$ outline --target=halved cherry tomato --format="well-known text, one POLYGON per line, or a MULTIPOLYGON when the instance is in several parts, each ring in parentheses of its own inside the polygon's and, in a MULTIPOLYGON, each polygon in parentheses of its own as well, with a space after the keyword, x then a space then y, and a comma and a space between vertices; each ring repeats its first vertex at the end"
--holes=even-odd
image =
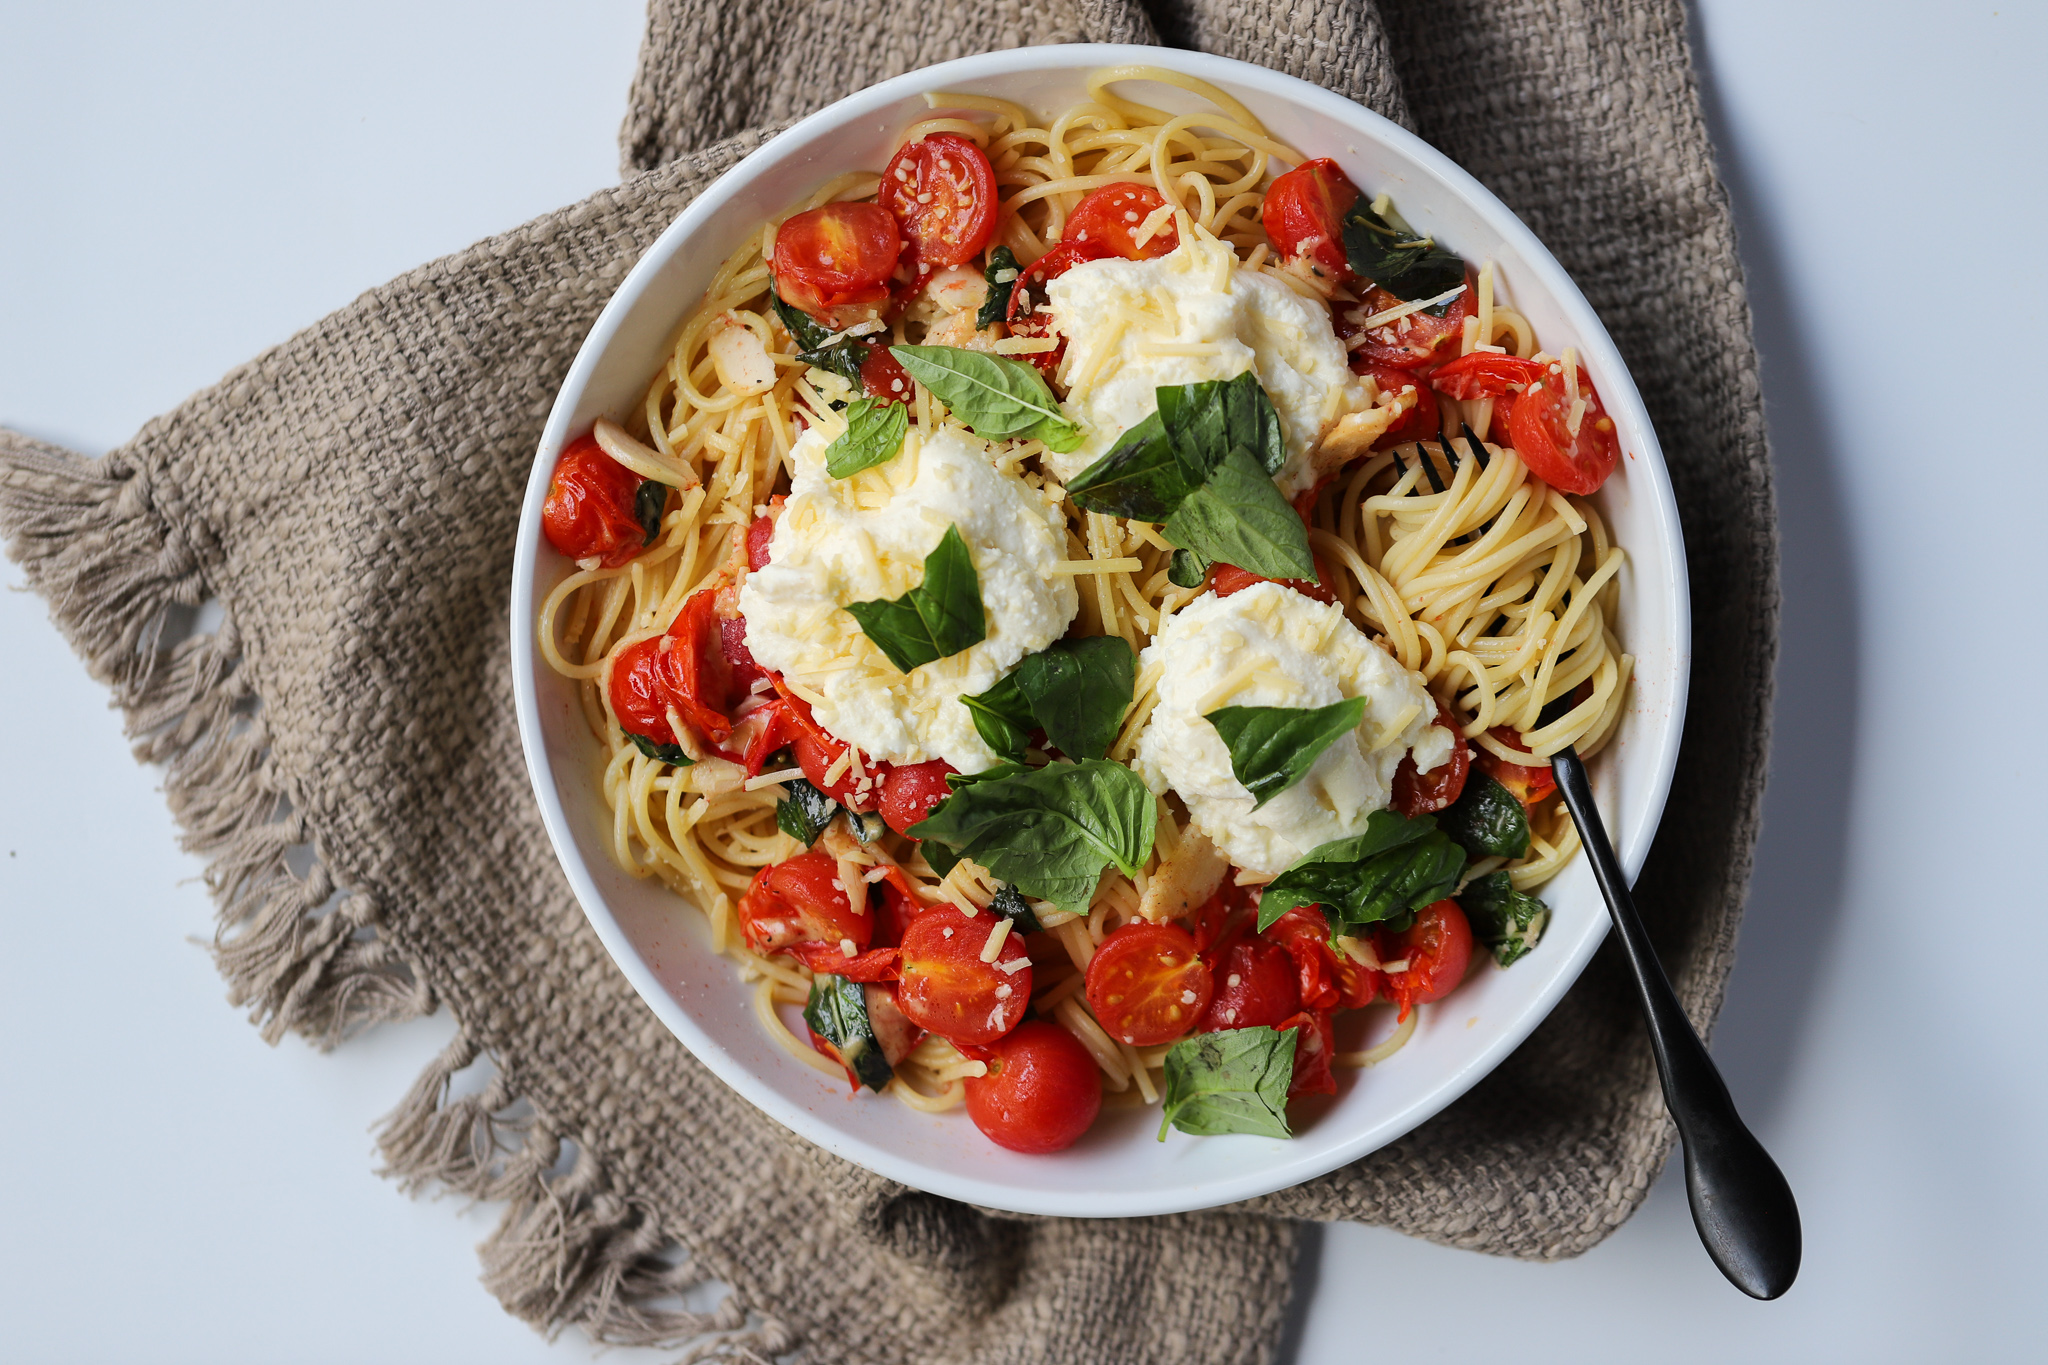
POLYGON ((870 346, 860 370, 862 389, 865 395, 880 402, 907 404, 913 394, 912 380, 885 344, 877 343, 870 346))
MULTIPOLYGON (((1050 315, 1037 310, 1046 302, 1045 284, 1078 264, 1103 257, 1106 253, 1097 243, 1068 242, 1055 246, 1022 272, 1014 283, 1006 317, 1008 327, 1013 336, 1042 337, 1053 334, 1050 315)), ((1065 342, 1063 337, 1054 351, 1027 354, 1026 358, 1043 371, 1051 374, 1064 354, 1065 342)))
POLYGON ((1543 368, 1533 361, 1495 352, 1475 351, 1447 362, 1430 373, 1427 380, 1431 389, 1461 401, 1473 401, 1488 397, 1499 398, 1521 389, 1539 377, 1543 368))
POLYGON ((763 953, 784 950, 802 942, 826 945, 844 957, 842 944, 849 941, 857 954, 869 947, 875 922, 864 906, 853 908, 841 883, 835 858, 821 851, 809 851, 758 872, 736 908, 748 944, 763 953))
POLYGON ((913 1023, 958 1043, 987 1045, 1004 1036, 1023 1019, 1032 991, 1032 970, 1020 934, 1007 935, 996 963, 983 962, 980 956, 999 919, 990 913, 969 918, 950 905, 939 905, 917 916, 904 934, 898 995, 903 1011, 913 1023))
POLYGON ((879 200, 895 217, 909 241, 908 257, 913 263, 935 269, 961 264, 982 252, 995 225, 997 190, 993 169, 986 155, 972 141, 953 133, 934 133, 900 147, 883 173, 879 200))
POLYGON ((777 291, 784 301, 835 327, 849 326, 875 312, 889 296, 889 284, 903 246, 896 218, 880 204, 840 202, 793 215, 778 229, 771 263, 777 291))
MULTIPOLYGON (((1468 268, 1465 291, 1444 306, 1442 316, 1434 316, 1427 310, 1414 312, 1370 330, 1367 341, 1354 352, 1354 362, 1406 370, 1425 369, 1457 356, 1466 318, 1473 315, 1474 276, 1468 268)), ((1339 336, 1354 336, 1368 317, 1401 305, 1404 301, 1376 287, 1369 289, 1361 303, 1343 312, 1339 336)))
POLYGON ((1089 193, 1078 203, 1061 234, 1061 242, 1098 250, 1098 255, 1112 255, 1131 260, 1156 258, 1167 254, 1178 246, 1177 225, 1170 219, 1141 245, 1135 240, 1138 227, 1166 202, 1156 189, 1136 182, 1104 186, 1089 193))
MULTIPOLYGON (((1477 756, 1480 767, 1517 797, 1527 809, 1532 809, 1557 790, 1554 774, 1547 761, 1524 765, 1507 762, 1482 748, 1477 756)), ((1507 725, 1489 729, 1488 735, 1509 749, 1529 753, 1517 731, 1507 725)))
POLYGON ((1212 566, 1207 586, 1220 597, 1227 597, 1259 583, 1278 582, 1325 605, 1338 601, 1332 577, 1325 562, 1318 557, 1315 561, 1319 576, 1318 580, 1293 579, 1281 580, 1266 578, 1234 565, 1220 563, 1212 566))
POLYGON ((1297 1029, 1293 1071, 1287 1098, 1292 1099, 1307 1094, 1334 1094, 1337 1089, 1332 1068, 1334 1053, 1334 1036, 1331 1012, 1325 1011, 1302 1011, 1275 1027, 1297 1029))
POLYGON ((573 440, 558 457, 543 510, 543 534, 555 548, 572 559, 600 558, 606 568, 616 568, 636 557, 644 547, 646 536, 634 509, 642 477, 607 456, 591 434, 573 440))
POLYGON ((882 781, 879 808, 886 823, 898 833, 907 833, 910 827, 922 821, 931 810, 952 793, 946 777, 957 770, 941 759, 917 764, 892 765, 882 781))
POLYGON ((1176 925, 1141 923, 1128 924, 1112 932, 1097 950, 1086 971, 1085 990, 1091 1008, 1107 1032, 1131 1046, 1146 1047, 1169 1042, 1188 1033, 1207 1008, 1215 986, 1190 934, 1176 925))
POLYGON ((1306 906, 1293 908, 1262 932, 1261 937, 1283 947, 1294 961, 1299 1005, 1306 1010, 1327 1010, 1337 1008, 1344 995, 1338 981, 1338 958, 1331 944, 1328 923, 1318 908, 1306 906))
POLYGON ((1200 1032, 1264 1025, 1277 1026, 1300 1009, 1300 998, 1293 958, 1285 948, 1268 940, 1252 939, 1235 943, 1214 962, 1214 993, 1209 1007, 1195 1027, 1200 1032))
POLYGON ((1085 1047, 1064 1028, 1044 1020, 1025 1022, 993 1046, 986 1076, 965 1079, 966 1108, 977 1127, 998 1145, 1031 1155, 1065 1150, 1091 1126, 1101 1106, 1101 1071, 1085 1047))
POLYGON ((658 680, 657 673, 665 653, 666 637, 653 637, 627 646, 613 658, 608 691, 614 712, 626 733, 640 735, 661 746, 673 745, 678 742, 667 716, 669 701, 666 691, 658 680))
POLYGON ((1449 757, 1426 774, 1419 773, 1412 754, 1403 757, 1394 777, 1391 804, 1395 811, 1408 818, 1447 809, 1460 798, 1468 776, 1470 756, 1465 740, 1440 708, 1433 724, 1450 732, 1452 741, 1449 757))
POLYGON ((1310 160, 1275 179, 1267 192, 1262 211, 1263 226, 1276 252, 1288 259, 1310 256, 1320 269, 1343 284, 1354 280, 1342 238, 1341 220, 1358 200, 1359 191, 1330 158, 1310 160))
POLYGON ((851 761, 840 767, 838 777, 828 782, 825 776, 839 765, 840 756, 852 747, 837 739, 818 725, 807 702, 791 692, 779 677, 772 680, 787 706, 790 745, 807 781, 846 808, 863 813, 875 810, 888 765, 861 754, 861 774, 856 778, 851 761))
POLYGON ((1597 490, 1612 473, 1621 455, 1614 420, 1606 412, 1583 366, 1577 372, 1578 393, 1586 404, 1576 434, 1569 427, 1570 408, 1561 365, 1553 365, 1524 391, 1510 410, 1507 427, 1514 449, 1532 474, 1562 492, 1584 496, 1597 490))
POLYGON ((1443 899, 1420 910, 1410 928, 1398 933, 1383 931, 1376 935, 1376 950, 1383 963, 1406 962, 1405 969, 1387 972, 1386 994, 1399 1005, 1399 1017, 1404 1020, 1414 1005, 1434 1002, 1444 997, 1462 981, 1471 955, 1472 941, 1468 920, 1455 900, 1443 899))
POLYGON ((1414 388, 1414 405, 1393 422, 1374 444, 1373 450, 1383 450, 1402 444, 1433 439, 1441 432, 1441 411, 1429 384, 1410 372, 1361 360, 1355 360, 1352 367, 1357 372, 1371 376, 1383 393, 1398 393, 1408 388, 1414 388))

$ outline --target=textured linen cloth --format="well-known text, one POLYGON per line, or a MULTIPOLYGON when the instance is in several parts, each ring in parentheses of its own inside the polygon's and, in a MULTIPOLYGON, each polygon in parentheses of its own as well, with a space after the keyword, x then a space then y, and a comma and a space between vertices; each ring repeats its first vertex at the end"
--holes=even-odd
POLYGON ((743 1359, 791 1351, 816 1362, 1268 1361, 1287 1310, 1299 1218, 1362 1220, 1485 1252, 1549 1259, 1588 1249, 1634 1211, 1670 1149, 1671 1131, 1619 959, 1605 949, 1544 1026, 1472 1093, 1406 1139, 1332 1175, 1228 1211, 1142 1221, 1037 1220, 992 1215, 885 1182, 793 1138, 716 1081, 644 1009, 589 930, 552 859, 520 763, 509 684, 506 602, 520 498, 543 420, 579 342, 630 265, 697 192, 785 121, 890 74, 980 50, 1062 40, 1163 42, 1254 61, 1316 81, 1409 125, 1472 170, 1530 223, 1592 298, 1641 386, 1672 466, 1693 580, 1695 672, 1678 780, 1637 894, 1679 995, 1702 1028, 1719 1007, 1748 873, 1765 763, 1777 604, 1773 507, 1748 315, 1727 208, 1702 123, 1679 0, 1224 0, 726 5, 655 0, 624 131, 622 185, 392 281, 229 375, 97 462, 0 432, 0 530, 76 646, 124 707, 141 756, 167 765, 166 790, 220 902, 220 968, 270 1038, 291 1028, 328 1043, 373 1022, 449 1008, 461 1032, 390 1118, 381 1145, 398 1178, 506 1203, 503 1225, 482 1249, 486 1285, 528 1322, 743 1359), (735 1288, 716 1313, 683 1312, 674 1292, 713 1275, 735 1288), (219 629, 174 640, 183 611, 211 596, 225 608, 219 629), (482 1088, 450 1083, 480 1058, 492 1077, 482 1088))

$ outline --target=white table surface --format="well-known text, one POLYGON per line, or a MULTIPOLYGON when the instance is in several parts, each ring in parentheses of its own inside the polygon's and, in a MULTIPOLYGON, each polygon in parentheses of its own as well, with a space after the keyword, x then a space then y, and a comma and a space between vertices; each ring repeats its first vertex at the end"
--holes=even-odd
MULTIPOLYGON (((1785 1301, 1758 1306, 1723 1284, 1695 1243, 1674 1171, 1635 1219, 1583 1259, 1551 1266, 1505 1262, 1346 1225, 1321 1236, 1287 1354, 1306 1365, 1365 1359, 1634 1361, 2015 1359, 2048 1354, 2040 1315, 2048 1105, 2037 1018, 2043 941, 2038 726, 2018 708, 2048 665, 2041 611, 2048 432, 2040 419, 2046 140, 2035 66, 2048 44, 2044 8, 1703 0, 1695 33, 1754 300, 1779 481, 1786 593, 1775 758, 1751 910, 1715 1051, 1738 1099, 1798 1190, 1808 1238, 1803 1277, 1785 1301)), ((0 593, 0 919, 9 945, 0 958, 0 1358, 25 1361, 580 1361, 594 1350, 573 1331, 550 1344, 505 1315, 476 1281, 474 1253, 494 1211, 408 1198, 377 1175, 370 1131, 452 1030, 445 1017, 382 1029, 325 1056, 294 1040, 270 1049, 231 1007, 203 950, 211 908, 148 771, 131 763, 116 720, 31 594, 0 593)), ((396 273, 612 182, 623 97, 640 36, 639 3, 242 3, 7 7, 0 11, 0 423, 97 454, 233 365, 396 273)))

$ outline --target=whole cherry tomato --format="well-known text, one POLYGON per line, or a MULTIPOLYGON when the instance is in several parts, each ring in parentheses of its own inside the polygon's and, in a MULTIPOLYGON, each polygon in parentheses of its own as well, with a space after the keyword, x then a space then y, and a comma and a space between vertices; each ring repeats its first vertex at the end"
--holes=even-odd
POLYGON ((1026 1022, 992 1045, 987 1075, 965 1079, 966 1108, 977 1127, 999 1146, 1032 1155, 1065 1150, 1091 1126, 1101 1107, 1101 1072, 1087 1049, 1064 1028, 1042 1020, 1026 1022))
POLYGON ((810 851, 758 871, 736 909, 748 945, 767 954, 801 943, 821 944, 843 953, 842 944, 851 943, 856 955, 869 946, 875 922, 864 906, 853 907, 839 878, 836 859, 821 851, 810 851))
POLYGON ((1169 1042, 1189 1032, 1208 1007, 1214 987, 1209 970, 1189 933, 1175 925, 1137 922, 1125 925, 1110 933, 1089 962, 1084 986, 1091 1009, 1106 1031, 1131 1046, 1146 1047, 1169 1042))
POLYGON ((1386 994, 1400 1006, 1399 1017, 1405 1019, 1413 1005, 1431 1003, 1444 997, 1462 981, 1471 955, 1472 937, 1466 916, 1454 900, 1444 899, 1419 910, 1411 927, 1402 932, 1380 931, 1376 936, 1376 951, 1383 964, 1406 963, 1402 970, 1386 972, 1386 994))
POLYGON ((1514 401, 1505 426, 1517 453, 1532 474, 1562 492, 1584 496, 1597 490, 1612 473, 1621 455, 1614 420, 1606 413, 1584 367, 1577 369, 1578 396, 1585 403, 1576 432, 1571 427, 1572 403, 1563 380, 1563 366, 1553 364, 1514 401))
POLYGON ((1404 756, 1396 772, 1392 786, 1392 808, 1406 818, 1447 809, 1459 799, 1469 775, 1470 753, 1462 736, 1440 708, 1433 724, 1450 732, 1452 741, 1449 757, 1426 774, 1419 773, 1412 754, 1404 756))
POLYGON ((1209 1007, 1195 1027, 1200 1032, 1264 1025, 1277 1026, 1300 1010, 1300 998, 1293 958, 1285 948, 1268 940, 1254 938, 1233 943, 1216 961, 1213 969, 1214 993, 1209 1007))
POLYGON ((1170 217, 1142 245, 1135 240, 1138 228, 1167 202, 1153 187, 1135 182, 1104 186, 1089 193, 1078 203, 1061 234, 1061 242, 1130 260, 1157 258, 1172 252, 1178 245, 1177 227, 1170 217))
POLYGON ((553 547, 574 560, 598 558, 606 568, 616 568, 636 557, 646 545, 646 532, 636 513, 636 501, 642 477, 607 456, 593 436, 587 434, 569 443, 557 460, 543 509, 543 532, 553 547))
POLYGON ((982 252, 992 232, 996 218, 997 190, 993 169, 986 155, 972 141, 953 133, 934 133, 901 146, 884 171, 878 199, 895 217, 909 241, 908 259, 919 265, 937 269, 962 264, 982 252))
POLYGON ((1004 1036, 1023 1019, 1033 987, 1030 961, 1019 934, 1006 936, 996 962, 984 962, 980 955, 1000 918, 986 913, 969 918, 950 905, 938 905, 916 916, 905 932, 902 945, 902 972, 897 992, 904 1013, 915 1024, 960 1044, 987 1045, 1004 1036))
MULTIPOLYGON (((1038 310, 1046 301, 1045 284, 1079 264, 1104 257, 1107 253, 1098 243, 1067 242, 1054 247, 1022 272, 1013 284, 1006 319, 1011 335, 1025 337, 1043 337, 1052 335, 1053 329, 1049 314, 1038 310)), ((1066 347, 1063 337, 1053 351, 1029 353, 1026 358, 1047 374, 1055 371, 1066 347)))
MULTIPOLYGON (((1479 766, 1520 800, 1526 809, 1530 810, 1557 790, 1553 769, 1547 761, 1537 761, 1527 765, 1508 762, 1481 748, 1478 757, 1479 766)), ((1488 731, 1488 735, 1505 747, 1525 753, 1529 752, 1519 733, 1510 726, 1498 726, 1488 731)))
POLYGON ((880 811, 886 823, 898 833, 907 833, 911 827, 926 818, 930 811, 952 793, 946 775, 958 771, 942 760, 932 760, 924 763, 891 766, 883 780, 879 801, 880 811))
POLYGON ((896 218, 880 204, 840 202, 792 215, 777 231, 771 264, 777 292, 785 302, 836 328, 848 326, 874 313, 889 296, 889 283, 903 247, 896 218))
POLYGON ((1276 252, 1286 259, 1311 258, 1321 271, 1343 284, 1354 279, 1342 238, 1342 218, 1359 199, 1359 190, 1329 158, 1308 161, 1276 178, 1267 192, 1262 211, 1263 226, 1276 252))

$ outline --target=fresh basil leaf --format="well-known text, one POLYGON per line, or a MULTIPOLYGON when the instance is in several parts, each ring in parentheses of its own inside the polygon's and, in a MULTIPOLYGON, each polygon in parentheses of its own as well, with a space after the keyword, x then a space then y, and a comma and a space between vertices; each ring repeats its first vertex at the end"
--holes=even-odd
POLYGON ((630 732, 623 732, 639 751, 650 759, 680 767, 692 766, 695 760, 686 753, 679 744, 660 745, 648 737, 630 732))
POLYGON ((1190 492, 1206 480, 1212 466, 1197 460, 1183 460, 1180 449, 1166 431, 1163 419, 1156 411, 1122 433, 1111 449, 1067 484, 1068 494, 1083 510, 1153 522, 1164 521, 1190 492))
POLYGON ((1056 451, 1070 450, 1080 442, 1080 431, 1065 416, 1036 366, 964 348, 940 346, 892 346, 891 354, 959 419, 977 434, 990 439, 1037 438, 1056 451))
POLYGON ((1169 563, 1168 576, 1170 583, 1183 588, 1200 588, 1205 584, 1213 566, 1197 552, 1184 548, 1175 550, 1169 563))
POLYGON ((807 847, 812 846, 840 809, 839 804, 804 778, 785 779, 783 785, 789 794, 776 804, 776 823, 779 829, 807 847))
POLYGON ((1439 827, 1475 858, 1490 856, 1520 858, 1527 853, 1531 835, 1526 811, 1518 798, 1476 763, 1471 769, 1459 800, 1438 816, 1439 827))
POLYGON ((824 345, 831 336, 831 331, 803 311, 782 300, 778 293, 771 291, 772 306, 777 316, 791 335, 799 350, 812 350, 824 345))
POLYGON ((997 245, 992 251, 984 276, 989 290, 975 317, 977 330, 984 329, 1007 318, 1012 292, 1022 271, 1011 249, 1006 245, 997 245))
POLYGON ((1222 455, 1238 445, 1249 451, 1269 475, 1277 474, 1287 457, 1278 413, 1255 373, 1249 370, 1231 379, 1157 388, 1156 393, 1157 412, 1166 433, 1182 450, 1204 452, 1204 462, 1212 468, 1222 455))
POLYGON ((986 623, 977 574, 968 548, 955 527, 949 527, 935 549, 925 558, 923 582, 900 598, 850 603, 845 607, 869 637, 899 670, 907 674, 919 666, 960 652, 986 639, 986 623))
POLYGON ((801 362, 838 374, 849 381, 857 393, 862 390, 861 368, 871 348, 857 338, 844 337, 832 342, 833 333, 806 313, 784 301, 771 291, 773 309, 797 345, 796 358, 801 362))
POLYGON ((1364 196, 1343 216, 1341 230, 1348 261, 1355 273, 1405 302, 1436 296, 1465 282, 1465 261, 1428 239, 1397 229, 1372 210, 1364 196))
POLYGON ((652 545, 658 535, 670 487, 653 480, 643 480, 636 491, 634 507, 635 518, 643 530, 643 546, 652 545))
POLYGON ((1468 920, 1474 937, 1491 950, 1500 966, 1507 967, 1529 952, 1539 940, 1549 917, 1548 907, 1540 899, 1514 889, 1509 872, 1501 870, 1469 882, 1456 897, 1468 920))
POLYGON ((1156 827, 1156 798, 1129 767, 1100 758, 1031 769, 1008 763, 982 774, 950 778, 955 790, 909 833, 913 838, 946 844, 1031 898, 1077 911, 1086 909, 1104 868, 1112 864, 1133 876, 1151 851, 1156 827))
POLYGON ((1024 933, 1041 932, 1041 926, 1027 899, 1013 885, 1003 884, 998 890, 990 907, 993 912, 1011 921, 1014 931, 1024 933))
POLYGON ((1247 1134, 1279 1138, 1292 1137, 1286 1116, 1286 1098, 1292 1079, 1297 1028, 1281 1030, 1261 1025, 1196 1034, 1175 1042, 1165 1058, 1162 1122, 1158 1139, 1163 1142, 1169 1125, 1194 1135, 1247 1134))
POLYGON ((1015 761, 1021 761, 1034 722, 1029 704, 1020 691, 1015 670, 984 693, 959 698, 968 709, 978 734, 999 757, 1015 761))
POLYGON ((1259 929, 1267 928, 1290 909, 1311 904, 1322 906, 1333 927, 1387 921, 1450 895, 1465 865, 1465 852, 1440 831, 1430 815, 1406 818, 1389 809, 1372 812, 1363 833, 1319 845, 1267 885, 1259 904, 1259 929))
POLYGON ((833 1046, 860 1083, 878 1092, 887 1086, 894 1074, 877 1039, 867 1008, 864 986, 837 975, 823 972, 814 977, 803 1015, 809 1027, 833 1046))
POLYGON ((1102 759, 1116 736, 1133 699, 1136 675, 1136 655, 1122 636, 1099 636, 1059 642, 1022 660, 1012 676, 1037 725, 1045 730, 1049 741, 1068 757, 1076 759, 1102 759))
POLYGON ((1255 799, 1254 810, 1301 780, 1330 744, 1356 730, 1364 715, 1368 699, 1356 696, 1325 707, 1309 709, 1254 706, 1226 706, 1205 715, 1229 749, 1233 774, 1255 799))
POLYGON ((832 478, 843 478, 891 460, 900 452, 908 428, 908 408, 904 403, 863 398, 854 401, 846 410, 847 428, 829 444, 825 452, 827 472, 832 478))
POLYGON ((1316 577, 1304 523, 1251 454, 1242 447, 1233 447, 1206 483, 1183 498, 1162 528, 1167 539, 1212 561, 1232 564, 1258 575, 1278 579, 1304 579, 1316 577))

